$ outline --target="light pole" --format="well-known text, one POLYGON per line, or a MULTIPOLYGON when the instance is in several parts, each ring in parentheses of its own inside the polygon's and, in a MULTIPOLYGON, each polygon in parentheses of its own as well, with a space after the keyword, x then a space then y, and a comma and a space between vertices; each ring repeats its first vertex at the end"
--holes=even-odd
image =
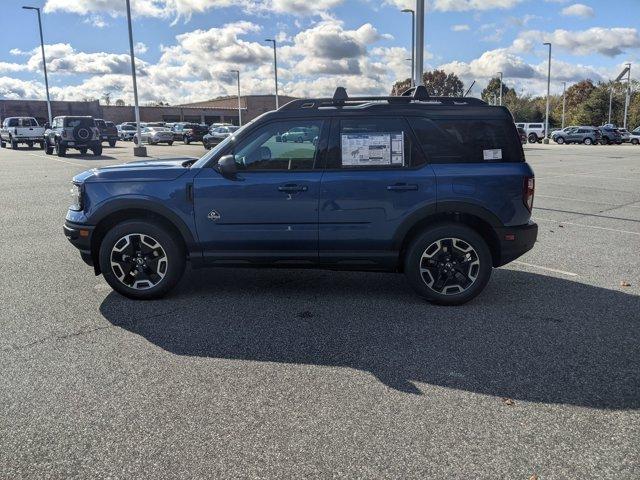
POLYGON ((566 82, 567 81, 563 82, 563 97, 562 116, 562 124, 561 128, 564 129, 565 125, 565 121, 566 103, 566 82))
POLYGON ((613 86, 614 88, 613 82, 610 87, 610 91, 609 108, 608 120, 608 124, 611 124, 612 112, 612 108, 613 90, 613 86))
POLYGON ((411 56, 411 87, 415 86, 415 78, 414 80, 415 70, 415 11, 412 9, 403 9, 402 12, 405 13, 411 13, 412 21, 412 31, 411 35, 412 39, 411 56))
POLYGON ((239 126, 242 126, 241 104, 240 80, 240 71, 238 70, 232 70, 230 71, 237 74, 237 90, 238 106, 238 110, 239 126))
POLYGON ((500 84, 499 101, 500 102, 499 105, 502 106, 503 102, 503 72, 498 72, 500 80, 500 84))
POLYGON ((41 19, 40 8, 36 7, 28 6, 21 7, 26 10, 35 10, 37 13, 39 27, 39 31, 41 44, 41 49, 45 82, 46 93, 48 114, 48 119, 50 126, 52 122, 52 114, 50 98, 48 82, 48 78, 46 66, 46 62, 44 46, 42 24, 41 19))
POLYGON ((549 42, 543 44, 549 47, 548 62, 548 69, 547 92, 546 106, 545 123, 545 135, 543 143, 548 144, 549 142, 549 122, 550 100, 550 94, 551 72, 551 58, 552 46, 549 42))
POLYGON ((416 0, 416 23, 415 46, 415 54, 416 60, 415 60, 414 83, 415 86, 424 85, 423 78, 424 47, 425 15, 425 0, 416 0))
POLYGON ((631 78, 630 74, 631 68, 631 63, 626 63, 627 71, 627 90, 625 100, 624 119, 623 124, 623 128, 627 130, 628 111, 630 103, 631 93, 631 78))
POLYGON ((275 97, 276 109, 280 108, 279 107, 278 85, 277 66, 277 57, 276 40, 274 39, 267 39, 264 41, 268 42, 272 42, 273 46, 274 65, 275 87, 275 97))
POLYGON ((147 152, 146 147, 142 146, 141 134, 140 117, 138 97, 136 73, 132 27, 130 3, 130 0, 126 0, 127 18, 130 49, 131 66, 134 98, 134 108, 136 124, 137 138, 137 145, 134 145, 134 156, 138 156, 143 157, 147 156, 147 152))

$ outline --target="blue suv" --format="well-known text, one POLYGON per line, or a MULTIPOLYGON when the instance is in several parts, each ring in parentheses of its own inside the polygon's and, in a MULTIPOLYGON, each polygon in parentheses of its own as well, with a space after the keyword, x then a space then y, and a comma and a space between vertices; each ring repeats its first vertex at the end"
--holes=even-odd
POLYGON ((143 161, 85 171, 73 178, 73 200, 66 217, 64 234, 80 251, 83 260, 103 276, 113 289, 128 297, 140 299, 160 298, 179 282, 188 260, 193 268, 208 266, 295 267, 403 272, 416 292, 433 303, 448 305, 463 304, 482 292, 494 268, 508 263, 534 247, 538 226, 530 221, 534 192, 534 175, 526 160, 510 111, 472 98, 431 97, 422 86, 395 97, 350 97, 339 87, 332 98, 296 100, 247 124, 197 160, 143 161), (310 133, 301 142, 284 141, 289 132, 302 129, 310 133))

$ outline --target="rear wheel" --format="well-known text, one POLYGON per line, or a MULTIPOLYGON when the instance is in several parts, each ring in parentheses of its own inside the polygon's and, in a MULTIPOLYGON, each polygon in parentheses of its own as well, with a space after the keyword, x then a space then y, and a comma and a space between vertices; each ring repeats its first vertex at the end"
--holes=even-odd
POLYGON ((40 149, 44 150, 45 148, 45 141, 40 141, 39 143, 40 149))
POLYGON ((534 133, 530 133, 528 137, 528 142, 531 143, 538 143, 538 138, 536 134, 534 133))
POLYGON ((174 142, 172 141, 170 141, 166 143, 170 146, 172 146, 174 142))
POLYGON ((29 148, 33 148, 34 143, 32 142, 27 142, 28 149, 29 148))
POLYGON ((432 303, 443 305, 461 305, 471 300, 483 290, 489 280, 492 270, 492 259, 488 246, 481 236, 469 227, 454 223, 444 223, 427 229, 415 238, 408 249, 404 261, 404 271, 409 282, 416 292, 432 303))
POLYGON ((101 270, 105 279, 113 289, 125 296, 136 299, 150 299, 162 297, 177 284, 183 273, 187 257, 181 246, 168 231, 156 223, 145 221, 128 221, 117 225, 108 232, 100 245, 99 258, 101 270))
POLYGON ((11 145, 12 149, 17 150, 18 148, 18 143, 15 139, 11 139, 11 145))
POLYGON ((50 155, 52 155, 54 151, 54 147, 53 146, 49 144, 49 141, 45 139, 44 143, 45 145, 45 154, 50 155))
POLYGON ((184 143, 187 145, 191 144, 190 143, 190 138, 186 137, 185 139, 184 137, 184 143))
POLYGON ((108 143, 109 146, 113 148, 114 147, 116 146, 116 140, 109 140, 108 143))
POLYGON ((84 156, 85 155, 87 154, 87 148, 85 147, 81 148, 79 148, 79 150, 80 154, 84 156))
POLYGON ((638 139, 632 139, 631 142, 631 144, 636 145, 638 145, 640 142, 638 139))
POLYGON ((592 139, 590 138, 585 138, 583 143, 586 145, 592 145, 593 143, 592 139))
POLYGON ((102 154, 103 148, 101 144, 98 145, 91 149, 93 150, 92 151, 94 156, 101 156, 102 154))
POLYGON ((561 145, 565 143, 565 141, 563 137, 557 137, 556 139, 556 143, 561 145))
POLYGON ((604 145, 608 145, 609 143, 609 139, 607 137, 603 137, 602 140, 602 144, 604 145))

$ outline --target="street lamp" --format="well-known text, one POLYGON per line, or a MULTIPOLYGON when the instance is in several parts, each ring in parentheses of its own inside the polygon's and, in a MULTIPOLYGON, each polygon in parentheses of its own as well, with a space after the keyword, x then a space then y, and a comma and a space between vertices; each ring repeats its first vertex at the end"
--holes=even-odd
POLYGON ((548 42, 544 43, 544 45, 549 47, 548 60, 548 69, 547 92, 546 104, 545 125, 545 137, 542 143, 549 144, 549 123, 550 101, 550 94, 551 64, 551 60, 552 44, 548 42))
POLYGON ((499 105, 502 106, 503 102, 503 72, 498 72, 500 80, 500 88, 499 95, 500 101, 499 105))
POLYGON ((128 28, 132 77, 134 97, 134 108, 136 124, 137 140, 137 146, 134 144, 134 156, 145 157, 147 156, 147 152, 146 147, 142 146, 141 131, 139 106, 138 97, 134 50, 132 27, 130 3, 130 0, 126 0, 126 4, 128 28))
POLYGON ((423 78, 424 54, 424 44, 425 22, 425 0, 416 0, 416 24, 415 47, 415 55, 416 59, 415 63, 414 82, 414 86, 424 85, 423 78))
POLYGON ((627 76, 627 91, 625 99, 625 107, 624 112, 623 129, 627 129, 628 112, 631 98, 631 78, 630 74, 631 68, 631 63, 627 63, 626 66, 628 78, 627 76))
POLYGON ((46 65, 42 26, 41 19, 40 8, 36 7, 28 6, 21 7, 26 10, 35 10, 37 13, 39 28, 40 37, 41 43, 41 49, 45 82, 46 93, 48 114, 48 121, 51 126, 52 120, 52 114, 50 98, 46 65))
POLYGON ((415 74, 415 11, 412 9, 404 9, 400 12, 407 13, 411 13, 412 21, 412 34, 411 67, 411 87, 415 86, 415 78, 414 80, 415 74))
POLYGON ((566 81, 564 81, 563 84, 563 97, 562 116, 562 124, 561 128, 564 129, 565 125, 565 121, 566 101, 566 81))
POLYGON ((232 73, 236 73, 237 75, 237 87, 238 109, 238 115, 239 121, 238 126, 242 126, 241 104, 240 82, 240 71, 238 70, 231 70, 232 73))
POLYGON ((277 57, 276 40, 274 39, 267 39, 264 41, 269 42, 273 44, 274 70, 275 82, 275 97, 276 109, 280 108, 279 107, 278 85, 277 66, 277 57))

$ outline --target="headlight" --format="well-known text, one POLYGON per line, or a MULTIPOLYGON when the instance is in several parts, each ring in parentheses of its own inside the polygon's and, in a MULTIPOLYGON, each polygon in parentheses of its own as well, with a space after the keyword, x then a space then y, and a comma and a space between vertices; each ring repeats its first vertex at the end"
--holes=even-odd
POLYGON ((82 186, 78 184, 73 183, 70 191, 71 199, 71 204, 69 207, 71 210, 80 211, 83 209, 82 196, 82 186))

